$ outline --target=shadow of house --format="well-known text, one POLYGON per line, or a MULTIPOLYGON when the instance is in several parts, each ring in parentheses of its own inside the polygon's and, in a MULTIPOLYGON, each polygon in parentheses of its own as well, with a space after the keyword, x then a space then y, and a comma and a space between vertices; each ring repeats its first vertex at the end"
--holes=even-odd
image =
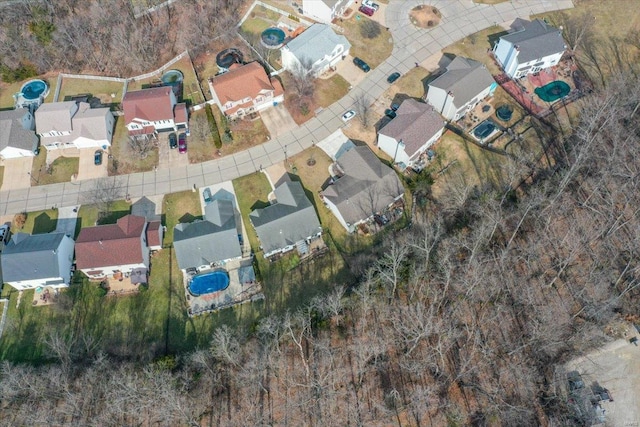
POLYGON ((37 216, 34 220, 34 224, 32 232, 34 234, 38 234, 49 233, 55 231, 57 224, 57 220, 51 218, 48 214, 43 212, 37 216))
POLYGON ((487 36, 487 40, 491 48, 493 48, 500 38, 509 34, 511 34, 507 30, 492 34, 491 34, 487 36))
POLYGON ((196 220, 203 219, 203 217, 204 216, 200 215, 195 216, 190 213, 186 213, 186 214, 179 218, 179 222, 182 223, 190 223, 196 220))

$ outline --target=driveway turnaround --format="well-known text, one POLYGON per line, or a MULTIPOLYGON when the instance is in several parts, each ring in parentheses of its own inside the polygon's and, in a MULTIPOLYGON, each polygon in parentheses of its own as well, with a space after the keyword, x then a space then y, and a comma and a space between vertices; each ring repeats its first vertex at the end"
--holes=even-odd
MULTIPOLYGON (((431 4, 440 10, 442 17, 440 25, 430 30, 416 28, 409 22, 409 12, 412 8, 423 4, 423 0, 392 0, 385 9, 385 22, 394 39, 394 46, 391 56, 382 64, 368 73, 364 80, 344 97, 302 125, 259 146, 225 157, 195 165, 172 167, 168 169, 101 179, 115 180, 131 198, 181 191, 234 179, 257 171, 298 153, 321 141, 344 125, 340 118, 344 111, 354 108, 356 99, 363 94, 374 100, 381 96, 388 87, 386 80, 389 73, 396 71, 402 74, 447 46, 462 38, 493 25, 511 21, 518 18, 555 10, 573 8, 572 0, 514 0, 493 5, 478 4, 471 1, 432 0, 431 4)), ((4 191, 0 191, 0 215, 43 209, 52 206, 73 206, 90 200, 90 195, 96 185, 94 180, 83 181, 4 191)))
POLYGON ((284 134, 291 131, 297 127, 297 125, 282 102, 276 106, 268 108, 260 112, 261 117, 270 134, 271 138, 275 138, 280 135, 284 134))

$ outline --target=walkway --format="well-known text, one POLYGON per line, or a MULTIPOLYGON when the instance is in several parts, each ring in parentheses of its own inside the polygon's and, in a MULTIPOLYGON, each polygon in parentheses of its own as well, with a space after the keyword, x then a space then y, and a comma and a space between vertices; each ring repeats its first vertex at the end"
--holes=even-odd
MULTIPOLYGON (((340 100, 322 111, 319 115, 297 128, 261 145, 233 155, 195 165, 101 179, 116 180, 132 198, 177 192, 234 179, 251 173, 285 159, 285 155, 293 156, 325 138, 344 125, 340 118, 345 111, 354 107, 356 97, 364 94, 373 101, 379 97, 388 87, 386 76, 394 71, 405 73, 417 62, 422 62, 445 47, 466 36, 498 23, 509 22, 517 18, 549 11, 574 7, 571 0, 514 0, 494 5, 475 4, 470 0, 432 0, 431 4, 441 11, 443 17, 440 26, 430 30, 418 29, 409 22, 408 13, 415 6, 423 4, 423 0, 393 0, 386 8, 385 20, 394 38, 394 48, 391 56, 381 65, 367 74, 367 78, 340 100)), ((73 206, 90 202, 96 179, 77 182, 57 184, 0 192, 0 215, 12 214, 49 208, 53 206, 73 206)))

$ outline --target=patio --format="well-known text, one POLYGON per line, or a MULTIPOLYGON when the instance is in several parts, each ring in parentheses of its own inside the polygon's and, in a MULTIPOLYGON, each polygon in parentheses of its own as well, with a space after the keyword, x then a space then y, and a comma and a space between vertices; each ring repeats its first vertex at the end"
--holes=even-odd
POLYGON ((35 289, 32 304, 34 306, 39 306, 37 307, 52 305, 57 302, 57 298, 59 294, 59 290, 49 286, 44 287, 39 287, 35 289))

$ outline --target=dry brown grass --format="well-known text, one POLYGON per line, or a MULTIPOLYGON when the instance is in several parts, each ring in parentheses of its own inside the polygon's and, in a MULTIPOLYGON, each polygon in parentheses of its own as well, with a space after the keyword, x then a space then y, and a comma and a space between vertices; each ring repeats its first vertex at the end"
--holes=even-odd
POLYGON ((228 144, 223 143, 221 150, 222 155, 230 154, 248 149, 261 144, 268 140, 269 133, 262 120, 258 117, 256 120, 244 119, 229 122, 229 127, 233 135, 233 142, 228 144))
POLYGON ((419 5, 411 10, 409 14, 411 22, 416 26, 424 29, 428 28, 432 28, 436 26, 440 23, 441 14, 437 8, 425 5, 419 5))
POLYGON ((124 116, 116 117, 116 121, 114 133, 112 141, 112 145, 110 150, 112 157, 109 161, 109 175, 118 175, 149 171, 153 169, 158 163, 158 149, 155 148, 143 159, 133 153, 129 145, 128 134, 124 121, 124 116))
POLYGON ((305 99, 306 110, 301 108, 302 103, 298 100, 298 96, 291 82, 291 77, 290 73, 286 72, 279 75, 285 91, 285 105, 294 120, 297 124, 301 124, 314 117, 316 111, 320 108, 325 108, 331 105, 346 95, 349 89, 349 84, 340 74, 335 74, 327 79, 315 79, 313 97, 305 99))
POLYGON ((443 53, 452 54, 456 56, 461 56, 474 59, 485 64, 492 75, 500 74, 500 69, 493 59, 488 55, 488 51, 492 49, 492 40, 497 39, 497 35, 507 33, 501 26, 493 26, 471 35, 443 49, 443 53))
POLYGON ((378 24, 380 32, 375 38, 371 39, 364 38, 361 33, 361 28, 364 24, 365 20, 369 20, 369 18, 356 13, 349 19, 340 24, 344 29, 344 34, 352 45, 350 52, 351 56, 361 58, 374 69, 390 56, 393 48, 393 41, 390 33, 383 27, 378 24), (355 18, 360 15, 361 19, 355 18))

